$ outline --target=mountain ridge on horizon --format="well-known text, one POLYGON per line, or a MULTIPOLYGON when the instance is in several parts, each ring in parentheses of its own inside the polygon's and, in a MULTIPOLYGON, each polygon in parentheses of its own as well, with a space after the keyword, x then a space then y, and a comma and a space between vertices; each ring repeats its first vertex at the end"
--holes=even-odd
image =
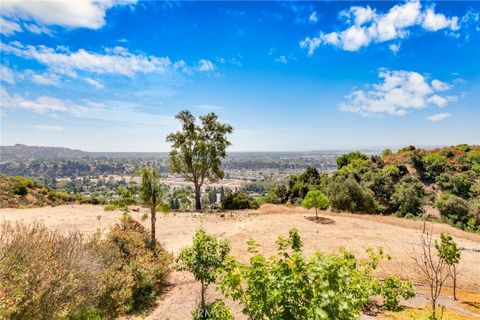
MULTIPOLYGON (((19 143, 11 146, 0 145, 0 160, 30 159, 76 159, 90 157, 159 157, 166 157, 169 152, 161 151, 86 151, 79 149, 64 147, 27 145, 19 143)), ((305 154, 321 152, 341 152, 350 151, 377 152, 389 147, 360 147, 362 148, 338 148, 298 151, 291 151, 287 150, 281 151, 232 151, 228 154, 273 154, 277 153, 279 154, 292 153, 305 154)), ((428 146, 418 145, 418 147, 429 149, 437 148, 443 146, 428 146)), ((400 147, 390 147, 393 149, 399 149, 400 147)))

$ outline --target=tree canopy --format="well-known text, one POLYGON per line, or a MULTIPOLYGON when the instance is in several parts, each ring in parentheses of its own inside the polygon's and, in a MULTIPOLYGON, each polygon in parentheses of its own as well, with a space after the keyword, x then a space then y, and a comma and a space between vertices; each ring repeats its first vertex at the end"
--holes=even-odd
POLYGON ((167 136, 166 140, 172 144, 172 149, 169 156, 171 172, 180 174, 188 181, 192 182, 195 187, 196 209, 201 210, 200 191, 201 186, 206 182, 214 182, 224 178, 224 173, 221 169, 221 160, 226 157, 226 148, 231 144, 227 137, 233 130, 232 126, 225 124, 219 122, 216 113, 211 113, 199 117, 201 124, 197 124, 194 116, 188 110, 184 110, 175 116, 182 124, 182 129, 167 136))

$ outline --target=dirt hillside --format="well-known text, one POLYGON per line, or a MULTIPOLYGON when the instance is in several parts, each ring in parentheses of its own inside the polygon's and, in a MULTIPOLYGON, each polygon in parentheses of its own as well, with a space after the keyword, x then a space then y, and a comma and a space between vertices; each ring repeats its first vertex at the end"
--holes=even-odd
MULTIPOLYGON (((266 205, 257 210, 240 213, 226 213, 223 218, 218 215, 202 215, 186 213, 165 216, 157 218, 157 235, 159 240, 165 244, 166 248, 174 253, 178 253, 181 248, 190 244, 193 234, 202 225, 207 231, 229 240, 232 245, 232 254, 244 261, 248 260, 246 241, 252 238, 256 239, 266 254, 274 254, 276 249, 275 240, 280 235, 287 235, 289 228, 298 228, 303 239, 305 252, 309 254, 317 250, 334 252, 343 246, 360 257, 365 256, 365 248, 380 246, 392 257, 391 261, 383 262, 378 271, 378 276, 397 274, 404 278, 419 280, 411 258, 414 251, 419 242, 419 236, 423 226, 422 222, 390 217, 324 212, 320 216, 333 220, 332 224, 317 224, 304 218, 308 216, 314 216, 314 212, 299 208, 289 208, 284 206, 266 205)), ((48 226, 65 230, 79 230, 86 233, 92 233, 98 228, 106 230, 119 218, 121 212, 105 212, 101 206, 85 205, 64 206, 23 209, 0 209, 0 220, 25 221, 41 220, 48 226)), ((198 285, 188 273, 173 272, 171 280, 172 286, 149 317, 153 319, 187 319, 197 300, 198 285)), ((441 232, 450 232, 462 249, 462 256, 460 266, 459 289, 479 291, 480 285, 480 236, 462 231, 444 224, 426 224, 437 235, 441 232)), ((210 293, 211 298, 217 295, 212 287, 210 293)), ((238 307, 233 306, 237 314, 241 313, 238 307)), ((138 218, 143 212, 133 214, 138 218)))

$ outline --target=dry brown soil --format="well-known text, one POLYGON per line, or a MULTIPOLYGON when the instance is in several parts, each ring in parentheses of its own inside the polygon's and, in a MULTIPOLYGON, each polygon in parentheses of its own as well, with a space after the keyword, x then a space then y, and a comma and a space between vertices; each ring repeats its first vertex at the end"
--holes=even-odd
MULTIPOLYGON (((302 208, 270 205, 265 205, 256 211, 226 213, 224 217, 214 214, 199 215, 190 213, 172 214, 157 218, 157 236, 167 249, 175 254, 183 247, 190 244, 193 235, 198 228, 203 227, 209 232, 230 240, 232 247, 232 254, 244 261, 248 261, 246 241, 253 238, 262 245, 262 249, 265 254, 274 254, 276 249, 275 240, 280 235, 287 235, 289 229, 294 227, 299 230, 303 240, 305 253, 309 254, 317 250, 333 253, 343 246, 360 257, 365 257, 365 250, 369 247, 381 246, 393 259, 381 263, 377 275, 381 277, 395 273, 406 279, 412 279, 419 283, 418 273, 412 263, 411 257, 418 245, 423 223, 418 221, 372 215, 356 215, 344 213, 320 212, 321 217, 333 220, 334 224, 318 224, 304 218, 315 215, 314 211, 308 211, 302 208)), ((65 230, 77 230, 90 234, 98 228, 106 230, 120 217, 121 212, 105 212, 101 206, 85 205, 70 205, 65 206, 24 209, 0 209, 0 221, 5 220, 30 222, 36 220, 42 221, 48 226, 65 230)), ((189 313, 198 301, 199 286, 187 272, 173 272, 171 276, 172 286, 160 300, 147 318, 154 319, 190 319, 189 313)), ((447 232, 453 235, 462 251, 458 286, 462 290, 480 291, 480 236, 438 223, 429 223, 425 226, 436 235, 442 232, 447 232)), ((213 287, 209 291, 209 299, 219 296, 213 287)), ((229 302, 240 320, 240 309, 229 302)), ((132 213, 138 218, 145 212, 142 208, 141 213, 132 213)))

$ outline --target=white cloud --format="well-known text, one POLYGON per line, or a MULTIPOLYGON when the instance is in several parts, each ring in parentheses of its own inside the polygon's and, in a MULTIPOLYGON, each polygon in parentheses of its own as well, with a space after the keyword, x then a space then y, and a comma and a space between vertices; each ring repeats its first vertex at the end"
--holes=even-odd
POLYGON ((200 59, 198 65, 197 70, 201 72, 210 72, 215 71, 215 67, 213 63, 209 60, 205 59, 200 59))
POLYGON ((0 34, 2 34, 6 36, 9 36, 17 32, 19 32, 23 29, 21 27, 18 23, 8 20, 6 20, 2 17, 0 17, 0 34))
POLYGON ((365 7, 353 6, 348 10, 340 12, 340 16, 345 18, 351 23, 352 19, 353 20, 355 24, 360 26, 361 25, 372 20, 375 15, 375 10, 372 10, 369 6, 365 7))
POLYGON ((8 67, 3 65, 1 66, 0 67, 0 80, 9 84, 14 84, 15 82, 15 76, 14 72, 8 67))
POLYGON ((429 121, 434 122, 438 122, 443 120, 451 116, 451 114, 449 113, 437 113, 439 114, 435 114, 426 118, 429 121))
MULTIPOLYGON (((318 38, 317 37, 309 38, 311 37, 307 37, 299 43, 302 48, 307 48, 308 50, 308 54, 311 55, 313 54, 315 50, 319 47, 322 41, 318 38)), ((336 32, 335 35, 336 37, 336 32)))
POLYGON ((409 34, 411 27, 420 26, 426 30, 432 32, 444 29, 448 29, 453 32, 459 29, 458 17, 453 17, 449 18, 442 14, 436 14, 433 8, 428 8, 423 11, 419 0, 410 0, 402 4, 393 6, 387 13, 382 14, 377 12, 369 7, 352 6, 349 10, 340 12, 340 16, 345 19, 348 26, 342 31, 326 33, 320 32, 318 36, 311 37, 307 37, 299 43, 301 47, 308 49, 309 56, 322 44, 335 46, 347 51, 356 51, 373 43, 379 43, 393 40, 406 38, 409 34))
POLYGON ((26 23, 22 26, 24 26, 24 28, 30 32, 37 34, 41 34, 43 33, 49 35, 53 34, 52 33, 50 29, 44 26, 39 25, 35 24, 28 24, 26 23))
POLYGON ((429 31, 437 31, 442 29, 449 28, 454 31, 459 29, 458 21, 458 17, 447 18, 444 14, 439 14, 435 13, 433 8, 430 8, 425 11, 422 24, 423 28, 429 31))
POLYGON ((391 44, 389 45, 389 49, 391 50, 393 54, 397 54, 399 52, 401 45, 400 43, 395 43, 397 44, 391 44))
POLYGON ((43 131, 56 132, 61 132, 65 129, 64 128, 60 126, 44 125, 34 125, 33 128, 39 130, 43 131))
POLYGON ((1 43, 0 48, 3 53, 13 54, 22 58, 35 60, 40 63, 49 67, 53 72, 75 76, 75 71, 85 71, 100 74, 118 74, 131 77, 137 73, 148 73, 152 72, 165 73, 172 63, 168 57, 163 57, 149 56, 142 54, 136 54, 130 53, 127 49, 120 47, 105 49, 105 53, 97 53, 89 52, 83 49, 72 52, 65 48, 58 48, 54 49, 43 46, 35 46, 29 45, 25 46, 15 41, 8 44, 1 43))
POLYGON ((446 106, 449 102, 452 102, 457 101, 458 97, 454 96, 446 96, 432 95, 427 101, 432 104, 434 104, 439 107, 442 108, 446 106))
POLYGON ((11 95, 5 88, 0 87, 0 100, 2 103, 2 108, 31 110, 30 111, 41 114, 47 114, 55 116, 58 112, 70 113, 76 115, 84 114, 89 108, 88 106, 76 104, 69 100, 64 100, 48 96, 41 96, 34 99, 26 98, 18 94, 11 95))
POLYGON ((349 51, 356 51, 360 49, 360 48, 369 44, 371 40, 365 29, 361 27, 357 26, 352 26, 340 34, 340 41, 344 50, 349 51))
POLYGON ((450 102, 456 100, 456 97, 439 95, 436 91, 442 91, 429 84, 426 77, 416 72, 408 71, 391 71, 383 70, 379 72, 379 77, 383 79, 383 83, 370 85, 367 91, 361 90, 357 90, 352 92, 346 96, 344 101, 338 106, 341 111, 359 113, 364 116, 387 114, 397 116, 403 116, 409 113, 410 110, 421 109, 425 108, 429 105, 435 105, 439 107, 443 107, 450 102))
POLYGON ((313 24, 314 24, 318 22, 318 19, 316 11, 315 11, 311 13, 309 17, 309 22, 313 24))
POLYGON ((437 91, 445 91, 451 88, 451 85, 447 83, 440 81, 436 79, 434 79, 431 83, 432 87, 437 91))
POLYGON ((87 77, 83 79, 83 80, 90 85, 98 89, 103 89, 104 87, 104 85, 98 81, 87 77))
POLYGON ((26 73, 29 78, 34 82, 38 84, 45 85, 58 85, 58 82, 60 78, 57 74, 48 72, 42 73, 44 74, 35 73, 32 71, 27 71, 26 73))
POLYGON ((279 63, 286 64, 288 63, 288 60, 286 56, 282 55, 278 57, 273 60, 279 63))
POLYGON ((137 0, 107 0, 103 1, 87 0, 76 1, 66 0, 58 0, 54 1, 50 0, 40 1, 10 0, 0 2, 0 10, 3 18, 8 18, 10 23, 15 23, 19 27, 12 30, 11 34, 22 30, 17 22, 24 21, 34 21, 37 28, 25 25, 25 29, 33 32, 45 30, 42 26, 55 25, 67 28, 80 28, 99 29, 105 25, 105 21, 106 11, 116 6, 134 4, 137 0))

